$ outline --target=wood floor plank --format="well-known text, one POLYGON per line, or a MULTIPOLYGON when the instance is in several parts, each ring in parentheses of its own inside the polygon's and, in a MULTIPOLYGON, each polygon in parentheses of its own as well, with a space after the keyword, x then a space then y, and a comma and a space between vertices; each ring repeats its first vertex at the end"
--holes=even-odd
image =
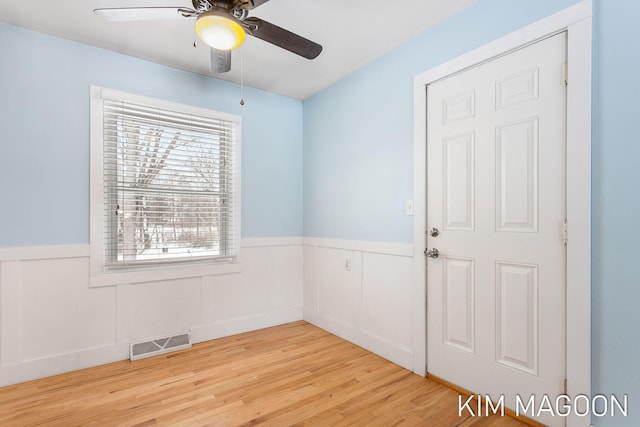
POLYGON ((198 344, 190 349, 133 362, 123 361, 11 386, 0 388, 0 426, 222 426, 395 426, 493 426, 516 427, 525 425, 513 418, 494 415, 487 417, 458 416, 458 392, 434 381, 423 378, 305 322, 301 321, 198 344))

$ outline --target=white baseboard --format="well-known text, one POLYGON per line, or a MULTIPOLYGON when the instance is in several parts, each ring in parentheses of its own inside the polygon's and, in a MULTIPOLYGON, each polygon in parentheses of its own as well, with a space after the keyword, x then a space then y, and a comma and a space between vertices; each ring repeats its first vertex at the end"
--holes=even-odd
MULTIPOLYGON (((91 367, 129 359, 129 342, 86 350, 17 363, 0 367, 0 387, 52 376, 91 367)), ((295 308, 287 310, 283 310, 256 316, 234 319, 210 325, 196 327, 191 329, 192 342, 197 343, 292 322, 303 319, 302 308, 295 308)))
POLYGON ((266 328, 296 321, 303 320, 302 307, 295 308, 257 315, 227 320, 206 325, 191 328, 192 343, 197 343, 266 328))
POLYGON ((356 345, 374 353, 392 362, 409 370, 413 370, 413 352, 398 347, 379 338, 366 333, 342 322, 338 322, 312 310, 304 308, 304 320, 337 336, 351 342, 356 345))
POLYGON ((24 361, 19 363, 1 366, 0 369, 0 386, 5 386, 42 378, 91 367, 128 359, 129 357, 129 343, 122 343, 95 348, 67 354, 57 355, 39 359, 24 361))

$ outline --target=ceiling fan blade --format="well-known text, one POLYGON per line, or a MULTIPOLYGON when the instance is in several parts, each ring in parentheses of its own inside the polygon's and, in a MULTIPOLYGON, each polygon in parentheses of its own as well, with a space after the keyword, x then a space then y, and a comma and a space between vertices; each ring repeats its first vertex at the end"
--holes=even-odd
POLYGON ((270 0, 239 0, 236 6, 246 10, 252 10, 269 1, 270 0))
POLYGON ((104 8, 94 9, 94 13, 108 20, 117 21, 160 20, 181 18, 191 16, 196 13, 190 9, 179 7, 139 7, 137 8, 104 8))
POLYGON ((254 36, 291 52, 299 55, 308 59, 315 59, 322 51, 322 46, 314 42, 282 28, 256 17, 250 17, 243 20, 247 32, 254 36))
POLYGON ((212 73, 224 73, 230 71, 231 67, 231 50, 219 50, 211 47, 210 54, 210 69, 212 73))

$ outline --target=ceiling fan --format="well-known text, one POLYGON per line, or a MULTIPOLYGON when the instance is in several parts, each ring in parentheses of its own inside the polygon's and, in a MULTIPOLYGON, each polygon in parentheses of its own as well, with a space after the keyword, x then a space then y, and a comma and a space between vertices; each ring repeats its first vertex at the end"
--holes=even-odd
POLYGON ((231 67, 231 51, 239 46, 244 42, 246 33, 308 59, 314 59, 322 52, 322 46, 314 42, 280 27, 256 17, 249 17, 249 12, 270 0, 192 0, 193 8, 175 7, 148 7, 104 8, 93 9, 95 13, 108 20, 121 21, 153 20, 190 18, 196 17, 195 31, 201 40, 211 48, 211 72, 220 73, 228 72, 231 67))

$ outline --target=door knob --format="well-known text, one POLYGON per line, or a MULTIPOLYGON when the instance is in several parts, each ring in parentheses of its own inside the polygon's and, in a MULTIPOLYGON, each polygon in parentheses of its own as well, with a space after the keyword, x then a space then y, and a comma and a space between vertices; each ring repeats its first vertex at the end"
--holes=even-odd
POLYGON ((439 253, 438 249, 434 248, 432 249, 425 249, 425 254, 427 257, 434 258, 438 258, 439 254, 439 253))
POLYGON ((435 227, 430 230, 429 231, 429 235, 432 237, 437 237, 439 234, 439 230, 435 227))

